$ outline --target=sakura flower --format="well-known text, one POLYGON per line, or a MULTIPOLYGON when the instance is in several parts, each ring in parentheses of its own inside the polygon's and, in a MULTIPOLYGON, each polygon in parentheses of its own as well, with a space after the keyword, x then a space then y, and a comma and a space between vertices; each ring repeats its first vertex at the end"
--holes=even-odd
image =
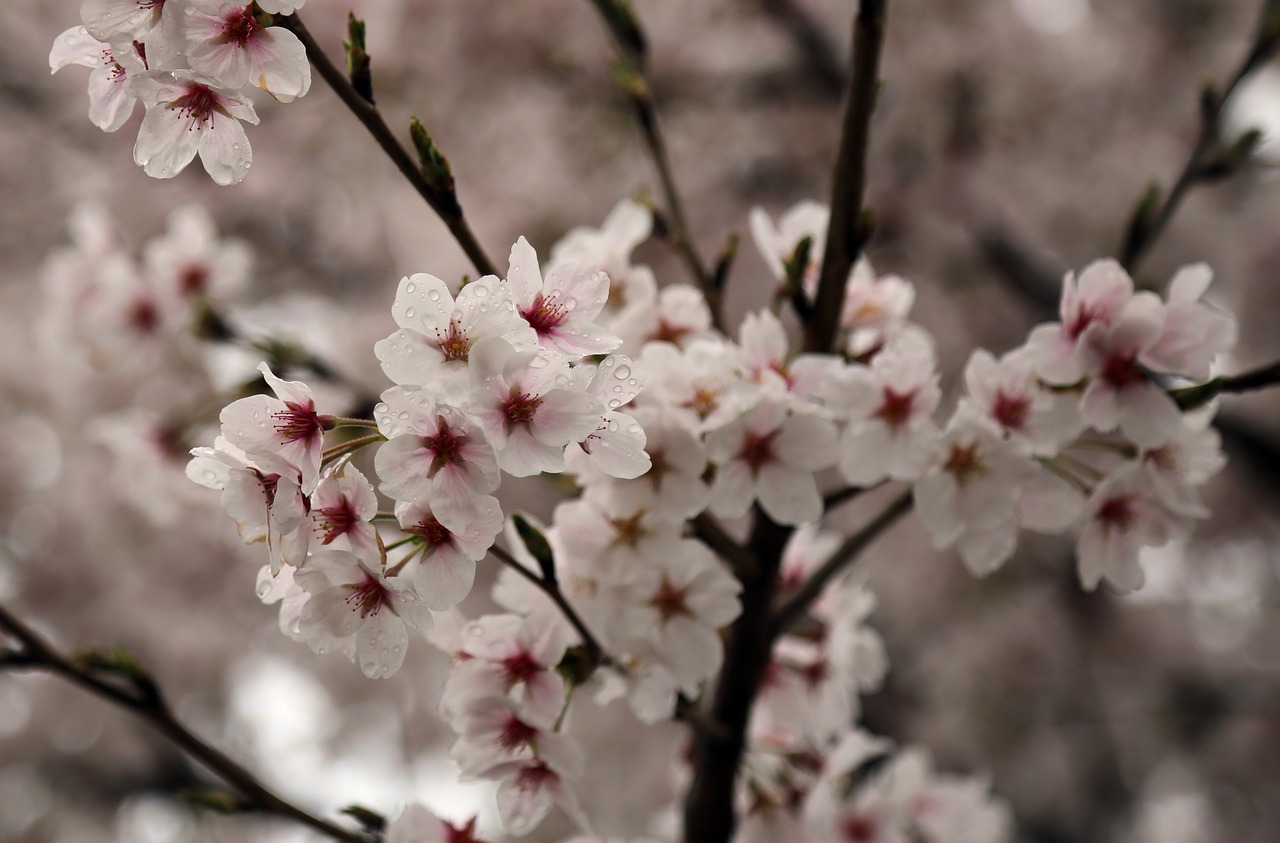
MULTIPOLYGON (((385 843, 483 843, 475 829, 476 821, 474 817, 465 824, 455 825, 445 820, 439 819, 426 809, 418 805, 409 805, 387 828, 385 834, 385 843)), ((271 5, 264 1, 260 5, 271 5)))
POLYGON ((274 397, 259 395, 237 400, 223 409, 220 418, 226 439, 266 466, 286 466, 300 473, 303 491, 308 494, 315 489, 319 474, 324 432, 334 427, 333 417, 318 415, 310 388, 299 382, 289 382, 276 377, 265 362, 257 367, 274 393, 274 397))
POLYGON ((293 640, 300 642, 304 641, 299 628, 302 610, 311 595, 295 583, 293 575, 296 569, 287 564, 280 567, 278 571, 273 572, 270 564, 260 569, 257 577, 256 594, 264 605, 281 604, 278 619, 281 632, 293 640))
POLYGON ((623 341, 623 350, 635 356, 648 343, 668 343, 683 349, 700 340, 716 338, 716 334, 712 328, 710 310, 701 291, 687 284, 674 284, 663 287, 657 294, 657 302, 644 307, 637 307, 619 315, 613 326, 623 341))
POLYGON ((1096 261, 1085 268, 1078 278, 1069 272, 1064 279, 1060 308, 1061 322, 1044 324, 1032 330, 1027 342, 1038 372, 1048 383, 1066 385, 1074 383, 1084 376, 1085 369, 1079 354, 1079 343, 1085 331, 1093 325, 1109 325, 1119 316, 1133 295, 1133 283, 1127 272, 1116 261, 1107 259, 1096 261))
POLYGON ((546 351, 517 352, 506 340, 491 338, 478 343, 473 352, 473 389, 464 408, 478 423, 497 452, 499 466, 512 476, 530 476, 544 471, 557 472, 564 470, 564 446, 585 439, 597 429, 604 410, 600 401, 583 391, 571 388, 567 363, 550 357, 546 351))
POLYGON ((927 342, 908 334, 875 357, 870 367, 854 366, 834 374, 830 405, 849 419, 840 441, 839 467, 846 480, 855 485, 865 486, 885 478, 914 479, 925 469, 936 427, 930 416, 939 403, 940 396, 932 349, 927 342))
POLYGON ((1215 357, 1231 349, 1236 339, 1236 323, 1231 315, 1211 308, 1200 301, 1212 280, 1212 271, 1206 264, 1200 263, 1180 268, 1170 283, 1160 334, 1142 353, 1142 362, 1153 370, 1176 374, 1198 381, 1207 380, 1215 357))
MULTIPOLYGON (((827 379, 838 365, 838 361, 831 356, 806 354, 791 359, 789 355, 789 343, 782 323, 770 311, 747 314, 740 329, 741 368, 744 377, 760 385, 772 394, 784 397, 791 395, 805 399, 816 399, 823 391, 827 379)), ((796 407, 811 406, 797 400, 796 407)))
POLYGON ((130 74, 142 72, 144 68, 135 46, 123 49, 117 58, 112 46, 90 36, 83 25, 66 30, 56 39, 49 57, 51 72, 55 72, 70 64, 74 64, 93 68, 89 78, 89 115, 91 122, 105 132, 115 132, 133 115, 137 100, 126 89, 125 83, 130 74))
POLYGON ((645 266, 633 266, 630 261, 631 252, 651 235, 653 222, 652 211, 637 202, 628 199, 620 202, 612 209, 599 229, 581 227, 572 229, 553 247, 550 274, 555 274, 569 265, 589 265, 603 272, 609 280, 609 292, 602 313, 609 320, 627 311, 651 307, 657 295, 657 286, 652 270, 645 266))
POLYGON ((1141 453, 1142 465, 1161 502, 1171 511, 1182 513, 1189 517, 1202 518, 1209 514, 1198 496, 1198 488, 1220 471, 1226 462, 1221 446, 1221 438, 1211 424, 1216 407, 1209 407, 1183 415, 1183 423, 1177 434, 1161 446, 1141 453))
POLYGON ((402 385, 431 386, 449 397, 450 389, 467 382, 467 366, 473 346, 486 337, 502 338, 516 348, 532 347, 536 340, 535 332, 516 315, 507 287, 492 276, 485 276, 462 287, 455 298, 443 280, 431 275, 421 273, 401 279, 392 312, 400 331, 375 344, 375 353, 390 380, 402 385))
POLYGON ((667 519, 639 504, 633 496, 616 489, 597 492, 576 500, 563 502, 556 507, 554 519, 560 544, 569 559, 584 560, 597 574, 620 580, 633 579, 652 559, 674 552, 680 540, 680 523, 667 519))
POLYGON ((984 349, 977 349, 971 355, 965 369, 964 377, 969 396, 967 400, 1028 453, 1042 456, 1053 455, 1080 433, 1083 427, 1079 412, 1077 396, 1073 393, 1051 391, 1041 385, 1035 371, 1031 353, 1024 348, 1008 353, 998 361, 992 354, 984 349))
POLYGON ((575 357, 607 353, 616 349, 623 341, 605 330, 594 321, 601 311, 608 297, 609 277, 588 265, 566 266, 543 278, 536 253, 522 236, 512 248, 507 279, 517 312, 535 331, 542 348, 575 357))
POLYGON ((711 490, 711 511, 717 515, 730 518, 744 515, 754 499, 776 523, 794 525, 816 520, 822 514, 822 502, 813 473, 832 464, 835 460, 836 430, 831 422, 811 414, 790 413, 783 402, 767 397, 740 418, 708 434, 706 440, 709 456, 718 464, 711 490))
POLYGON ((535 758, 510 762, 493 769, 489 776, 500 779, 497 797, 500 818, 504 827, 512 834, 521 835, 528 833, 545 818, 553 804, 558 805, 579 827, 590 827, 574 795, 566 784, 581 777, 584 767, 582 756, 575 744, 566 744, 562 750, 558 744, 551 744, 556 750, 544 750, 535 758))
POLYGON ((373 570, 351 552, 327 549, 308 558, 306 567, 293 575, 296 583, 311 595, 302 612, 299 622, 300 634, 318 655, 339 650, 357 663, 368 678, 388 678, 400 669, 409 641, 408 628, 428 629, 431 624, 431 616, 425 605, 407 585, 373 570))
POLYGON ((962 558, 974 576, 983 576, 1000 567, 1013 554, 1018 529, 1016 499, 1022 477, 1031 470, 1029 462, 999 432, 986 418, 963 406, 955 415, 935 448, 933 466, 913 485, 916 509, 922 521, 932 534, 936 548, 942 548, 958 542, 962 558))
POLYGON ((915 290, 909 282, 895 275, 877 276, 868 262, 861 258, 851 272, 845 291, 840 322, 841 328, 853 333, 854 356, 866 354, 872 344, 882 344, 889 335, 904 325, 915 299, 915 290))
POLYGON ((304 47, 296 35, 282 27, 264 26, 256 19, 252 4, 238 5, 219 0, 185 0, 182 48, 194 71, 216 80, 225 88, 238 89, 250 84, 257 86, 279 101, 287 103, 306 94, 310 85, 310 68, 304 47))
POLYGON ((141 39, 163 25, 170 26, 176 17, 180 3, 169 3, 165 0, 83 0, 80 11, 81 19, 89 34, 99 41, 129 41, 141 39))
POLYGON ((1147 476, 1133 464, 1115 472, 1099 485, 1089 500, 1077 548, 1080 579, 1085 590, 1094 590, 1103 578, 1123 593, 1142 587, 1144 575, 1138 564, 1138 553, 1143 546, 1162 546, 1172 537, 1184 531, 1178 515, 1167 510, 1158 497, 1147 476))
POLYGON ((576 449, 586 454, 588 460, 609 476, 621 479, 633 479, 642 475, 651 468, 650 458, 645 452, 646 438, 644 429, 631 415, 618 411, 640 394, 643 384, 630 359, 623 355, 609 355, 596 366, 585 364, 575 367, 572 374, 575 383, 582 385, 586 393, 596 398, 606 409, 596 430, 580 442, 577 449, 571 443, 566 453, 567 461, 576 449))
POLYGON ((154 71, 130 77, 126 90, 141 99, 147 108, 134 149, 134 160, 150 177, 171 178, 183 170, 198 153, 206 170, 217 184, 228 185, 242 181, 251 164, 251 150, 240 120, 256 125, 259 119, 248 99, 208 78, 186 70, 168 73, 154 71))
POLYGON ((262 11, 274 14, 290 15, 301 9, 305 4, 306 0, 258 0, 257 5, 262 11))
POLYGON ((241 449, 220 435, 212 447, 195 447, 186 470, 188 478, 202 486, 220 491, 222 505, 237 524, 240 535, 246 544, 265 541, 272 550, 272 570, 278 572, 283 564, 301 566, 306 559, 310 523, 306 517, 306 503, 295 471, 283 466, 284 475, 255 464, 241 449))
POLYGON ((500 480, 495 453, 481 430, 456 409, 433 401, 426 391, 395 387, 382 394, 383 403, 375 411, 381 432, 389 439, 375 454, 375 468, 382 481, 381 491, 399 501, 432 500, 437 511, 459 513, 470 508, 473 500, 496 489, 500 480))
POLYGON ((474 699, 459 719, 458 728, 461 735, 450 750, 450 756, 458 765, 464 780, 487 777, 495 768, 515 761, 533 761, 549 757, 556 759, 572 757, 578 749, 568 736, 542 728, 523 719, 518 705, 506 697, 488 696, 474 699))
POLYGON ((760 399, 760 390, 736 377, 735 352, 724 340, 698 340, 683 351, 667 344, 655 343, 646 346, 640 361, 652 378, 641 400, 658 402, 671 416, 696 434, 701 434, 733 421, 760 399))
POLYGON ((1126 437, 1141 447, 1149 448, 1159 446, 1175 435, 1181 425, 1181 414, 1172 398, 1144 371, 1140 361, 1146 351, 1158 338, 1162 329, 1162 305, 1154 295, 1146 292, 1134 295, 1110 325, 1094 324, 1082 335, 1077 357, 1092 376, 1081 400, 1081 416, 1091 426, 1104 433, 1119 428, 1126 437))
POLYGON ((427 500, 396 504, 396 516, 401 528, 413 538, 411 545, 414 549, 400 573, 412 581, 417 592, 428 607, 435 611, 445 610, 457 604, 469 594, 473 584, 476 563, 485 556, 503 526, 503 516, 497 499, 486 495, 471 502, 468 509, 437 515, 427 500))
POLYGON ((651 656, 669 668, 684 692, 696 695, 699 684, 718 669, 723 656, 718 630, 733 621, 742 610, 737 596, 742 587, 702 543, 686 539, 679 542, 672 552, 649 559, 628 591, 629 606, 624 619, 625 649, 651 656))
POLYGON ((232 238, 221 239, 208 211, 200 205, 188 205, 170 212, 166 233, 148 243, 144 251, 145 264, 150 275, 158 286, 170 295, 183 299, 202 298, 217 302, 229 302, 248 285, 252 256, 246 242, 232 238))
POLYGON ((800 241, 807 237, 811 238, 810 263, 804 270, 805 282, 815 287, 824 249, 829 218, 829 209, 824 205, 811 201, 804 201, 791 208, 780 217, 776 227, 763 208, 753 208, 749 218, 749 227, 755 244, 775 278, 782 280, 785 276, 784 263, 791 259, 800 241))
POLYGON ((322 546, 330 546, 334 549, 349 550, 362 558, 376 558, 379 554, 376 532, 371 520, 377 511, 378 501, 371 484, 358 469, 344 461, 335 465, 321 477, 310 499, 310 519, 313 532, 322 546))
POLYGON ((442 715, 454 722, 465 713, 474 700, 489 696, 509 696, 519 704, 522 719, 546 729, 557 720, 564 701, 564 679, 554 670, 563 658, 569 644, 568 633, 553 613, 547 612, 524 618, 512 615, 493 615, 482 617, 467 626, 462 636, 461 653, 465 658, 457 663, 441 697, 440 706, 442 715))

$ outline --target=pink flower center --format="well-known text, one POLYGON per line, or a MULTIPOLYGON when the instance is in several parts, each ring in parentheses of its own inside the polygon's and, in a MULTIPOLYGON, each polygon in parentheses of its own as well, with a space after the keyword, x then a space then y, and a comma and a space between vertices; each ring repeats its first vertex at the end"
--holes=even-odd
POLYGON ((558 779, 557 775, 547 767, 544 762, 539 761, 534 765, 523 769, 515 776, 515 784, 518 790, 525 791, 537 791, 542 789, 558 779))
POLYGON ((660 615, 664 623, 678 616, 692 614, 686 603, 686 593, 684 589, 674 586, 664 575, 658 589, 650 599, 649 603, 660 615))
POLYGON ((147 297, 141 297, 134 300, 127 314, 127 321, 130 327, 139 333, 145 335, 153 335, 157 330, 160 323, 160 313, 155 301, 147 297))
POLYGON ((1105 381, 1118 390, 1130 385, 1146 381, 1146 376, 1136 362, 1136 357, 1129 355, 1109 357, 1104 365, 1102 375, 1105 381))
POLYGON ((657 327, 652 331, 647 339, 651 341, 659 341, 668 342, 674 345, 679 345, 682 340, 690 334, 692 329, 688 326, 673 324, 660 317, 657 327))
POLYGON ((877 826, 873 819, 863 814, 854 814, 841 824, 841 838, 848 843, 868 843, 876 838, 877 826))
POLYGON ((504 659, 501 663, 505 680, 509 688, 519 684, 526 684, 537 676, 542 670, 542 666, 526 651, 522 650, 504 659))
POLYGON ((707 387, 697 387, 691 398, 680 406, 695 412, 702 421, 706 419, 719 408, 719 390, 707 387))
POLYGON ((501 729, 497 741, 499 747, 505 751, 513 753, 529 744, 537 736, 538 730, 511 715, 501 729))
POLYGON ((233 43, 243 48, 250 39, 260 27, 253 15, 251 5, 235 11, 224 19, 223 30, 223 37, 225 41, 233 43))
POLYGON ((453 533, 439 523, 433 515, 427 515, 415 524, 405 530, 418 538, 422 543, 432 549, 444 545, 449 545, 453 543, 453 533))
POLYGON ((434 476, 437 471, 444 466, 457 464, 462 462, 462 451, 468 440, 467 434, 451 429, 443 418, 438 418, 440 426, 436 435, 421 437, 423 447, 432 452, 432 462, 428 470, 428 476, 434 476))
POLYGON ((1097 303, 1092 304, 1082 303, 1072 319, 1067 320, 1065 327, 1068 335, 1072 340, 1078 339, 1083 332, 1093 323, 1102 321, 1106 311, 1101 304, 1097 303))
POLYGON ((533 419, 542 401, 541 397, 519 392, 517 388, 513 388, 510 395, 502 407, 505 418, 509 425, 528 425, 533 419))
POLYGON ((636 547, 640 539, 646 532, 643 525, 644 510, 626 518, 608 519, 614 530, 614 544, 636 547))
POLYGON ((186 86, 186 93, 169 104, 169 109, 179 112, 185 116, 190 123, 188 130, 196 129, 203 125, 212 125, 214 115, 221 103, 219 95, 206 85, 189 81, 186 86))
POLYGON ((1135 499, 1131 496, 1123 496, 1108 499, 1101 504, 1095 516, 1096 520, 1106 528, 1116 530, 1122 533, 1128 532, 1136 524, 1138 514, 1135 499))
POLYGON ((323 432, 333 426, 318 415, 312 402, 308 401, 304 404, 292 402, 285 402, 286 409, 272 414, 275 420, 274 427, 278 434, 287 442, 302 440, 309 442, 322 436, 323 432))
POLYGON ((1021 430, 1025 425, 1030 413, 1030 399, 1025 395, 1014 394, 1010 395, 1003 390, 999 390, 991 407, 991 414, 998 423, 1007 430, 1021 430))
POLYGON ((778 434, 776 430, 763 435, 748 431, 737 457, 749 467, 754 475, 767 465, 777 461, 778 457, 774 447, 774 441, 778 434))
POLYGON ((351 592, 345 599, 346 603, 363 618, 378 614, 384 605, 390 603, 391 593, 377 578, 371 575, 367 575, 362 583, 345 585, 351 592))
POLYGON ((335 506, 319 508, 312 511, 317 522, 316 529, 322 533, 321 543, 327 545, 331 543, 340 536, 351 532, 361 520, 356 512, 352 503, 348 498, 344 497, 335 506))
POLYGON ((540 336, 549 335, 564 321, 568 314, 568 308, 563 305, 555 294, 545 298, 540 292, 530 307, 520 311, 521 316, 531 325, 540 336))
POLYGON ((881 419, 890 427, 897 428, 906 424, 911 419, 916 391, 899 392, 887 386, 883 391, 883 402, 874 415, 881 419))
POLYGON ((189 264, 183 268, 178 277, 178 285, 180 294, 186 297, 202 294, 206 289, 210 276, 208 267, 198 264, 189 264))
POLYGON ((828 679, 830 672, 830 667, 828 663, 825 659, 821 659, 802 668, 800 673, 805 682, 811 689, 815 689, 828 679))
POLYGON ((436 330, 436 345, 448 361, 467 360, 469 355, 470 341, 465 331, 458 320, 454 319, 449 324, 445 331, 436 330))
POLYGON ((475 826, 478 819, 474 817, 464 825, 460 826, 455 826, 446 821, 443 822, 445 835, 445 843, 482 843, 481 839, 475 836, 475 826))
POLYGON ((985 469, 978 452, 978 446, 976 442, 967 445, 953 444, 943 470, 953 475, 956 483, 960 486, 964 486, 974 478, 984 473, 985 469))

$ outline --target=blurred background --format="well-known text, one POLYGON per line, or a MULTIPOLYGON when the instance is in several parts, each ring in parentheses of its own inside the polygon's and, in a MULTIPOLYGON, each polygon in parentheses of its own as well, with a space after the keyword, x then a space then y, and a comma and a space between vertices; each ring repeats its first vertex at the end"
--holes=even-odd
MULTIPOLYGON (((355 666, 288 641, 253 593, 262 547, 241 547, 215 496, 181 477, 188 440, 142 458, 119 430, 138 429, 137 408, 162 416, 221 406, 169 360, 161 372, 88 360, 72 336, 48 330, 47 255, 72 243, 67 218, 81 201, 96 200, 133 250, 162 231, 169 212, 192 201, 207 205, 221 231, 253 249, 249 317, 320 352, 346 380, 383 387, 371 344, 392 330, 389 307, 399 277, 419 270, 454 279, 472 268, 433 215, 319 78, 307 98, 286 107, 260 101, 252 174, 239 186, 218 189, 196 165, 171 181, 148 180, 130 160, 139 114, 117 134, 103 134, 86 120, 85 70, 46 71, 54 36, 78 22, 75 4, 9 0, 0 12, 0 388, 0 602, 69 649, 123 645, 154 670, 184 720, 291 798, 322 812, 355 802, 393 815, 412 799, 454 818, 493 809, 486 787, 456 787, 445 751, 452 739, 432 714, 448 663, 427 645, 412 647, 404 670, 389 681, 366 681, 355 666)), ((932 748, 942 769, 987 772, 1018 818, 1017 839, 1042 843, 1268 841, 1280 825, 1280 394, 1225 398, 1221 418, 1230 464, 1205 493, 1213 514, 1188 541, 1146 555, 1147 588, 1130 598, 1078 590, 1070 541, 1024 537, 1014 562, 978 582, 908 518, 859 563, 881 601, 872 621, 888 641, 892 666, 886 689, 862 701, 868 729, 932 748)), ((953 394, 970 348, 1011 349, 1046 312, 1063 272, 1118 251, 1131 209, 1151 181, 1170 185, 1196 141, 1200 87, 1229 78, 1250 44, 1260 0, 893 0, 870 157, 868 200, 880 222, 867 252, 876 269, 913 280, 919 295, 914 318, 940 339, 944 389, 953 394)), ((367 20, 377 102, 397 132, 418 115, 450 159, 472 227, 498 264, 521 233, 543 254, 570 226, 597 225, 620 198, 660 194, 631 112, 611 83, 612 46, 591 4, 577 0, 357 0, 353 9, 367 20)), ((712 257, 732 231, 744 237, 728 286, 729 324, 766 303, 773 281, 746 232, 747 211, 757 204, 775 215, 806 197, 827 202, 853 3, 837 0, 634 0, 651 46, 650 78, 699 251, 712 257)), ((287 824, 197 813, 169 794, 204 781, 196 768, 137 721, 51 677, 0 673, 0 842, 313 840, 287 824)), ((1240 316, 1240 344, 1227 372, 1279 359, 1280 67, 1267 66, 1228 105, 1230 126, 1276 132, 1253 163, 1228 181, 1194 191, 1144 264, 1139 280, 1161 286, 1181 264, 1205 260, 1216 270, 1211 299, 1240 316)), ((681 745, 677 727, 617 738, 606 757, 592 757, 583 803, 618 805, 604 831, 671 799, 667 760, 681 745)), ((303 17, 337 60, 347 5, 311 0, 303 17)), ((655 240, 636 254, 665 282, 687 280, 671 249, 655 240)), ((581 731, 605 731, 614 712, 582 708, 581 731)), ((855 526, 875 509, 872 499, 840 511, 837 523, 855 526)), ((515 502, 538 510, 535 487, 515 485, 515 502)), ((568 827, 551 822, 529 840, 560 840, 568 827)), ((484 612, 486 588, 478 587, 465 609, 484 612)))

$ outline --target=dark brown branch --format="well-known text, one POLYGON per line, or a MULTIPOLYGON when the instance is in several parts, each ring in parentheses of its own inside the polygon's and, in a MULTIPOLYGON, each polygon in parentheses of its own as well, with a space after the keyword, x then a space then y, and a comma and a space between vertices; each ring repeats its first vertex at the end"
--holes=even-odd
POLYGON ((1234 376, 1222 376, 1214 378, 1203 384, 1176 390, 1171 393, 1180 408, 1185 411, 1203 406, 1217 396, 1226 393, 1240 393, 1259 390, 1280 385, 1280 361, 1272 363, 1234 376))
POLYGON ((693 778, 686 796, 684 815, 684 843, 729 843, 735 830, 734 787, 746 741, 746 729, 760 681, 769 662, 772 642, 769 633, 769 616, 780 570, 782 552, 793 530, 775 523, 756 506, 754 529, 747 545, 760 564, 751 575, 742 576, 741 613, 729 629, 725 644, 724 662, 716 682, 709 717, 723 732, 702 731, 695 733, 692 755, 693 778))
POLYGON ((855 499, 865 492, 879 487, 883 481, 864 487, 845 487, 823 495, 823 506, 824 512, 829 512, 833 509, 851 500, 855 499))
POLYGON ((753 553, 730 536, 716 519, 707 513, 701 513, 692 520, 694 535, 710 547, 740 578, 744 576, 753 576, 759 568, 759 564, 753 553))
POLYGON ((832 580, 845 571, 864 549, 911 509, 913 505, 912 493, 904 492, 862 530, 846 538, 842 545, 823 563, 797 591, 777 608, 771 620, 771 631, 773 636, 779 635, 802 619, 832 580))
POLYGON ((869 234, 869 216, 863 213, 870 120, 877 99, 879 61, 884 35, 887 0, 862 0, 854 23, 852 69, 832 187, 831 210, 818 289, 814 302, 813 318, 806 323, 806 347, 807 351, 823 353, 831 350, 836 336, 848 276, 869 234))
POLYGON ((57 675, 80 688, 131 712, 189 755, 230 787, 242 801, 236 808, 245 811, 258 811, 293 820, 337 840, 349 843, 367 843, 368 837, 315 816, 286 801, 268 789, 247 769, 191 732, 176 719, 150 676, 134 666, 122 682, 108 681, 97 674, 105 672, 103 659, 72 659, 59 652, 41 636, 5 609, 0 606, 0 628, 20 644, 20 649, 0 655, 0 668, 43 670, 57 675))
POLYGON ((526 579, 541 591, 554 603, 581 638, 589 661, 592 668, 603 665, 619 666, 618 662, 609 655, 603 648, 577 612, 567 600, 557 583, 548 581, 522 564, 505 550, 495 545, 488 550, 505 565, 526 579))
POLYGON ((1127 232, 1121 251, 1120 262, 1131 273, 1135 271, 1172 219, 1191 188, 1215 175, 1212 170, 1214 156, 1222 151, 1221 118, 1225 104, 1241 82, 1273 55, 1280 44, 1280 5, 1273 0, 1264 0, 1257 31, 1248 52, 1224 89, 1220 91, 1210 87, 1202 91, 1200 130, 1195 144, 1180 174, 1164 200, 1157 208, 1149 205, 1146 199, 1140 202, 1127 232))
POLYGON ((477 240, 454 197, 441 195, 429 182, 418 164, 394 136, 377 108, 359 93, 343 71, 334 64, 320 47, 297 15, 277 17, 276 23, 292 31, 304 45, 311 64, 347 107, 364 126, 404 176, 441 219, 481 275, 499 275, 498 271, 477 240))

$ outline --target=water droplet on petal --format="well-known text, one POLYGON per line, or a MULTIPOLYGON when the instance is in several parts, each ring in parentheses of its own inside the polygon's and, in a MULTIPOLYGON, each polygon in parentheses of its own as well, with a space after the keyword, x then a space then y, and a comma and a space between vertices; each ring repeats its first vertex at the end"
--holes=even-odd
POLYGON ((440 300, 441 296, 438 290, 432 290, 428 292, 428 298, 433 302, 437 302, 440 300))
POLYGON ((414 308, 410 307, 405 310, 405 314, 406 318, 410 318, 410 319, 414 318, 416 312, 414 308))
POLYGON ((416 290, 416 283, 410 282, 406 284, 404 289, 406 293, 413 294, 416 290))
POLYGON ((621 365, 615 370, 614 374, 617 379, 621 380, 629 378, 631 374, 631 371, 629 367, 625 365, 621 365))

